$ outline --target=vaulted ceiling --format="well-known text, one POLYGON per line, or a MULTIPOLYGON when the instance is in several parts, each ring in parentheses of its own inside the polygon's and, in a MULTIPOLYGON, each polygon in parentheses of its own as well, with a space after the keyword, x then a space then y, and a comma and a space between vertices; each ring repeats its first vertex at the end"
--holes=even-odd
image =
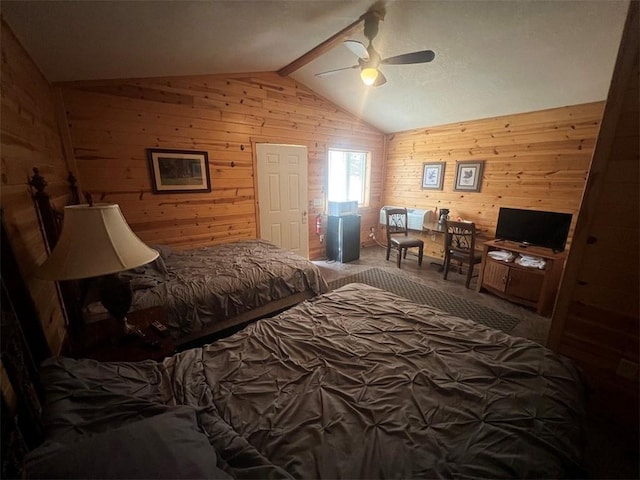
MULTIPOLYGON (((385 57, 431 48, 436 58, 430 63, 410 65, 386 65, 382 68, 388 83, 379 87, 364 87, 356 68, 318 79, 316 73, 357 64, 357 57, 341 43, 289 75, 294 79, 386 133, 602 100, 606 98, 628 5, 628 0, 471 0, 389 0, 384 3, 386 12, 373 46, 385 57)), ((357 20, 372 6, 373 0, 345 0, 113 1, 25 1, 1 0, 1 14, 50 82, 59 81, 273 71, 279 70, 357 20)), ((366 43, 361 28, 349 37, 366 43)))

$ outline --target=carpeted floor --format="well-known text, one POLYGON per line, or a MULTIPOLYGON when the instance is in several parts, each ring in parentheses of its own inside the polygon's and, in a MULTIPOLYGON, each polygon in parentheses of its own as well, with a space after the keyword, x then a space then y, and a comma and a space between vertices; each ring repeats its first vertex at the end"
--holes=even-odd
POLYGON ((333 290, 349 283, 364 283, 399 295, 421 304, 429 305, 457 316, 475 321, 496 329, 509 333, 518 324, 518 319, 501 312, 493 310, 460 297, 420 284, 378 268, 372 268, 353 275, 337 279, 329 283, 329 287, 333 290))

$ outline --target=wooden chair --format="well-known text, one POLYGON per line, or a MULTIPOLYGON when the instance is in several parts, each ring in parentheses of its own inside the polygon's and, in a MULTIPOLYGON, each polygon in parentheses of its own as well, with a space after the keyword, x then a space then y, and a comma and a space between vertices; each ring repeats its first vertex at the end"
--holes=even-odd
POLYGON ((467 265, 467 273, 465 287, 469 288, 475 265, 481 263, 482 259, 482 254, 475 251, 476 231, 476 227, 474 223, 462 222, 446 221, 445 244, 444 271, 444 278, 446 281, 450 267, 451 261, 455 260, 459 262, 460 273, 462 273, 462 264, 467 265))
POLYGON ((424 247, 424 242, 418 238, 408 236, 408 220, 406 208, 386 208, 386 224, 387 244, 386 259, 388 262, 392 247, 397 249, 397 266, 401 269, 401 258, 404 257, 406 259, 407 252, 409 248, 417 247, 419 249, 418 254, 418 265, 421 266, 423 257, 424 247))

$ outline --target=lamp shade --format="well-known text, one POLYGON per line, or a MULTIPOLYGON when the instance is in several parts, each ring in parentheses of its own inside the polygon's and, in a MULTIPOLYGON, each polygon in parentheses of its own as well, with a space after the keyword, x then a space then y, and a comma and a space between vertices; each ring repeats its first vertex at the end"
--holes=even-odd
POLYGON ((52 253, 36 272, 37 277, 50 280, 71 280, 111 274, 140 266, 155 260, 159 254, 141 241, 130 228, 117 204, 96 204, 92 205, 75 205, 65 207, 62 233, 52 253))

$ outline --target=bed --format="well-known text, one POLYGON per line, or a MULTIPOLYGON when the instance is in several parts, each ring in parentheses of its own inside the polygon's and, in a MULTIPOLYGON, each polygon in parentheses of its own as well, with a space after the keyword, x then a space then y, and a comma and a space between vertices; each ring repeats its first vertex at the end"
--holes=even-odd
POLYGON ((165 307, 169 330, 180 343, 187 343, 220 331, 282 310, 328 290, 327 284, 316 265, 301 256, 276 246, 269 242, 260 239, 240 241, 186 250, 178 250, 159 245, 151 246, 161 252, 158 260, 120 275, 131 280, 134 295, 131 310, 137 310, 160 305, 165 307))
POLYGON ((44 417, 48 440, 29 454, 26 465, 29 477, 47 476, 92 478, 99 467, 101 477, 154 478, 556 478, 585 477, 581 464, 585 411, 582 375, 570 362, 538 344, 445 313, 364 284, 352 284, 308 300, 272 318, 257 321, 237 333, 206 346, 185 350, 161 362, 109 363, 55 357, 44 362, 41 371, 46 397, 44 417))
MULTIPOLYGON (((129 278, 134 291, 132 311, 155 306, 165 306, 169 330, 180 348, 200 343, 217 333, 275 313, 328 290, 327 285, 316 265, 304 258, 264 240, 246 240, 179 251, 163 245, 152 245, 161 255, 156 261, 119 275, 129 278)), ((71 289, 63 284, 61 294, 73 328, 79 328, 84 321, 92 321, 108 317, 106 311, 97 300, 99 294, 86 284, 75 286, 71 289), (84 304, 80 307, 76 291, 89 291, 84 296, 84 304)), ((29 183, 35 190, 34 201, 48 251, 52 249, 61 233, 62 212, 55 208, 45 190, 47 183, 35 167, 34 174, 29 183)), ((79 197, 75 179, 70 173, 69 179, 71 195, 68 204, 79 204, 79 197)))

